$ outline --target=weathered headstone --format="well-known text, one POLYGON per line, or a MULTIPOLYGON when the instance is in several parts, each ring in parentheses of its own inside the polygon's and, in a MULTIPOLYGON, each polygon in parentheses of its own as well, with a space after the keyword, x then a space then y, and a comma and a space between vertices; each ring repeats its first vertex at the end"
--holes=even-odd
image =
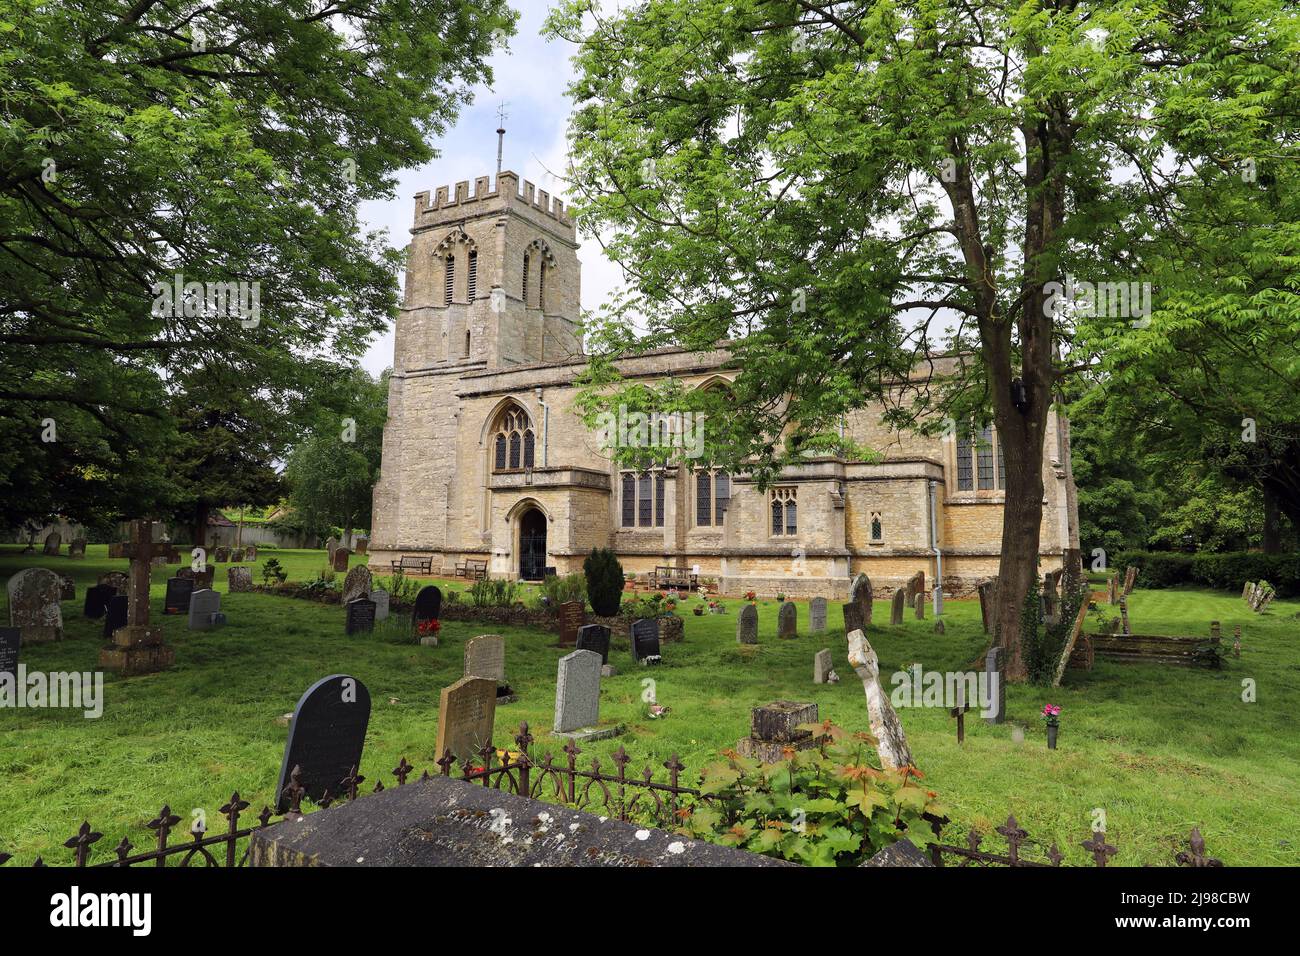
POLYGON ((107 585, 112 587, 119 593, 124 593, 130 579, 126 573, 118 571, 112 571, 101 575, 98 579, 99 584, 107 585))
POLYGON ((891 625, 895 626, 903 624, 904 613, 907 595, 905 589, 897 589, 892 597, 891 610, 891 625))
POLYGON ((633 622, 631 629, 631 646, 634 662, 641 664, 657 663, 661 659, 660 636, 660 628, 658 618, 643 618, 633 622))
POLYGON ((820 740, 808 729, 799 729, 801 725, 818 723, 818 706, 814 703, 779 700, 751 709, 751 735, 738 741, 736 749, 742 756, 754 758, 763 763, 775 763, 784 759, 786 749, 807 750, 817 746, 820 740))
POLYGON ((380 589, 376 589, 370 593, 370 599, 376 604, 376 621, 382 621, 388 618, 390 611, 390 595, 386 590, 380 589))
POLYGON ((13 675, 13 678, 16 682, 18 671, 19 655, 21 644, 21 629, 16 627, 0 627, 0 675, 7 674, 13 675))
POLYGON ((368 555, 369 538, 360 537, 355 540, 355 553, 359 555, 368 555))
POLYGON ((368 598, 373 585, 372 575, 368 566, 362 564, 348 570, 343 586, 341 600, 345 605, 359 598, 368 598))
POLYGON ((218 546, 213 551, 213 561, 216 563, 229 563, 231 556, 231 548, 227 546, 218 546))
POLYGON ((177 576, 167 580, 164 604, 164 614, 188 614, 191 597, 194 590, 194 580, 190 578, 177 576))
POLYGON ((903 730, 887 694, 880 685, 878 657, 861 630, 848 634, 848 660, 862 682, 867 703, 869 722, 872 734, 878 739, 877 750, 883 767, 887 769, 898 769, 915 765, 903 730))
POLYGON ((305 796, 316 802, 321 801, 327 792, 334 798, 342 797, 348 789, 346 782, 360 765, 371 708, 371 697, 362 681, 347 675, 337 674, 326 677, 312 685, 297 702, 290 726, 276 792, 276 808, 281 814, 288 809, 289 801, 286 791, 295 767, 299 769, 298 784, 303 788, 305 796))
POLYGON ((1119 581, 1117 575, 1113 574, 1108 577, 1108 602, 1113 606, 1119 603, 1119 581))
POLYGON ((242 563, 245 559, 245 552, 243 548, 234 548, 231 553, 231 561, 237 563, 242 563))
POLYGON ((816 684, 825 684, 832 671, 833 665, 833 661, 830 649, 826 648, 817 652, 814 658, 813 681, 816 684))
POLYGON ((809 628, 812 633, 823 633, 827 627, 827 599, 819 596, 813 598, 809 604, 809 628))
POLYGON ((1136 579, 1139 569, 1135 566, 1129 566, 1126 570, 1123 595, 1126 599, 1131 594, 1135 584, 1136 579))
POLYGON ((996 593, 997 577, 988 580, 976 586, 980 602, 981 617, 984 634, 991 634, 993 630, 994 601, 996 593))
POLYGON ((467 676, 441 691, 435 752, 439 760, 449 751, 455 758, 463 760, 475 757, 481 748, 491 743, 497 697, 497 683, 493 680, 475 676, 467 676))
POLYGON ((73 577, 69 574, 58 573, 60 581, 60 601, 75 601, 76 596, 75 581, 73 577))
POLYGON ((502 636, 493 634, 483 634, 475 637, 466 642, 464 650, 464 665, 463 676, 485 678, 497 683, 504 682, 506 678, 505 657, 505 641, 502 636))
POLYGON ((986 653, 985 664, 986 682, 990 699, 987 703, 987 714, 984 720, 990 724, 999 724, 1005 722, 1006 712, 1006 690, 1002 664, 1003 650, 998 646, 994 646, 986 653))
POLYGON ((127 626, 129 622, 129 600, 126 594, 116 594, 109 597, 107 601, 102 634, 105 640, 111 640, 114 633, 118 630, 127 626))
POLYGON ((362 632, 368 632, 373 630, 376 618, 376 603, 368 598, 356 598, 346 604, 345 633, 349 635, 362 632))
POLYGON ((797 609, 793 602, 786 601, 779 609, 777 622, 779 638, 792 638, 797 636, 797 609))
POLYGON ((244 593, 253 591, 253 583, 250 569, 245 566, 236 566, 227 569, 228 593, 244 593))
POLYGON ((60 603, 62 595, 62 582, 55 572, 42 568, 33 567, 21 570, 9 578, 7 586, 10 625, 21 629, 24 644, 28 645, 61 640, 63 636, 63 624, 60 603))
POLYGON ((49 556, 57 556, 60 552, 62 538, 60 532, 52 532, 44 539, 44 547, 43 554, 49 556))
POLYGON ((906 594, 906 603, 913 606, 917 594, 925 595, 925 576, 924 571, 917 571, 908 581, 905 588, 906 594))
POLYGON ((862 607, 856 603, 842 604, 844 624, 846 634, 854 630, 861 630, 865 629, 862 607))
POLYGON ((87 540, 83 537, 79 537, 70 542, 69 547, 68 557, 74 559, 84 559, 87 545, 87 540))
POLYGON ((560 659, 557 672, 556 697, 553 728, 555 734, 578 740, 588 741, 616 735, 617 728, 598 728, 601 667, 600 656, 593 651, 576 650, 560 659))
POLYGON ((87 588, 83 606, 83 615, 90 619, 98 619, 105 614, 109 599, 117 593, 116 587, 105 584, 97 584, 87 588))
POLYGON ((100 650, 100 666, 125 675, 143 674, 162 670, 174 664, 175 651, 164 643, 164 633, 161 628, 149 626, 151 570, 155 557, 165 558, 177 552, 166 542, 153 542, 153 521, 141 519, 131 521, 131 542, 124 547, 124 554, 131 559, 129 580, 125 591, 128 601, 128 621, 111 633, 111 644, 100 650))
POLYGON ((904 837, 880 850, 859 866, 864 867, 911 867, 926 868, 936 866, 928 857, 909 840, 904 837))
POLYGON ((746 603, 741 609, 737 617, 736 639, 739 644, 758 644, 758 616, 756 607, 752 604, 746 603))
POLYGON ((255 561, 258 556, 256 544, 251 544, 246 547, 246 558, 250 561, 255 561))
POLYGON ((207 631, 215 628, 220 624, 221 594, 213 589, 193 590, 190 596, 188 626, 190 630, 207 631))
POLYGON ((926 602, 924 593, 917 592, 914 596, 914 606, 915 618, 918 620, 924 620, 925 616, 925 606, 926 602))
POLYGON ((580 628, 575 640, 576 649, 591 651, 600 655, 602 664, 608 664, 610 640, 610 628, 604 625, 590 624, 580 628))
POLYGON ((853 580, 850 590, 850 603, 857 605, 860 611, 860 627, 864 629, 872 622, 872 609, 873 591, 871 581, 865 573, 859 573, 853 580))
POLYGON ((933 629, 934 633, 942 635, 946 633, 946 627, 944 622, 941 618, 935 621, 933 629))
POLYGON ((337 538, 332 535, 326 539, 325 546, 329 562, 332 566, 334 553, 339 546, 339 542, 337 538))
POLYGON ((1053 683, 1054 687, 1059 686, 1076 645, 1080 641, 1084 625, 1089 608, 1088 601, 1083 601, 1078 612, 1071 635, 1064 646, 1058 662, 1053 683))
POLYGON ((347 572, 349 565, 349 560, 351 553, 349 549, 343 547, 335 548, 332 558, 332 569, 336 572, 347 572))
POLYGON ((583 626, 585 618, 585 605, 580 601, 563 602, 558 606, 559 632, 559 644, 564 645, 574 645, 576 640, 579 629, 583 626))

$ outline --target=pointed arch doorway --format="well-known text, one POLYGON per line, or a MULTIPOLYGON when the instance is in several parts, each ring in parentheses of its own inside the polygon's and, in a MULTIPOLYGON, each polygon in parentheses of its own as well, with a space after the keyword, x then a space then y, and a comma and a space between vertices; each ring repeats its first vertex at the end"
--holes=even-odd
POLYGON ((519 523, 519 576, 522 581, 540 581, 543 577, 547 554, 547 518, 537 507, 527 509, 521 516, 519 523))

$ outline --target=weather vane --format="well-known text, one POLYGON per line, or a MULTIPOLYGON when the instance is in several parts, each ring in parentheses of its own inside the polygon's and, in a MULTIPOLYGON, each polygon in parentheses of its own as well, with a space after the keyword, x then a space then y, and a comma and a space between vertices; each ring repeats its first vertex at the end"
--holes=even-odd
POLYGON ((499 120, 499 125, 497 130, 498 138, 497 173, 499 177, 502 168, 503 144, 505 132, 504 124, 508 116, 506 109, 507 104, 506 101, 501 101, 498 107, 497 113, 499 120))

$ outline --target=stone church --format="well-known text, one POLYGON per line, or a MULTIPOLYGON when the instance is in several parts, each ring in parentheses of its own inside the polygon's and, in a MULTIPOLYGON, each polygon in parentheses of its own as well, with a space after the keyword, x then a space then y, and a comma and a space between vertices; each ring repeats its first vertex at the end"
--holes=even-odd
MULTIPOLYGON (((1002 451, 992 428, 972 441, 893 432, 882 423, 879 409, 858 411, 845 422, 846 433, 884 456, 876 464, 821 456, 786 469, 779 482, 761 491, 743 475, 686 463, 639 474, 618 467, 574 411, 575 380, 585 365, 579 333, 580 274, 575 227, 560 200, 503 170, 493 184, 488 176, 416 195, 403 306, 398 320, 380 477, 375 489, 370 555, 377 570, 402 555, 429 556, 447 574, 466 560, 486 561, 491 576, 535 580, 549 567, 561 574, 579 570, 591 548, 612 546, 627 571, 643 574, 665 565, 693 569, 728 594, 846 595, 851 575, 864 570, 885 594, 921 569, 949 594, 964 594, 998 569, 1004 488, 1002 451)), ((1077 506, 1070 461, 1068 420, 1052 412, 1043 464, 1045 499, 1041 540, 1043 573, 1060 567, 1064 549, 1079 549, 1077 506)), ((627 379, 673 377, 698 388, 726 386, 725 350, 702 353, 668 349, 627 359, 620 364, 627 379)))

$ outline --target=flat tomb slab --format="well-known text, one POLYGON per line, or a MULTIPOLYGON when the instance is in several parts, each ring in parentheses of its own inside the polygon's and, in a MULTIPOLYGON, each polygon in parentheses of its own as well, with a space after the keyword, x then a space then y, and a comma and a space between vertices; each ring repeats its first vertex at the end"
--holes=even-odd
POLYGON ((284 821, 252 834, 249 859, 253 866, 303 867, 308 866, 624 866, 635 867, 784 866, 792 864, 740 850, 688 839, 660 830, 598 816, 438 775, 284 821))

